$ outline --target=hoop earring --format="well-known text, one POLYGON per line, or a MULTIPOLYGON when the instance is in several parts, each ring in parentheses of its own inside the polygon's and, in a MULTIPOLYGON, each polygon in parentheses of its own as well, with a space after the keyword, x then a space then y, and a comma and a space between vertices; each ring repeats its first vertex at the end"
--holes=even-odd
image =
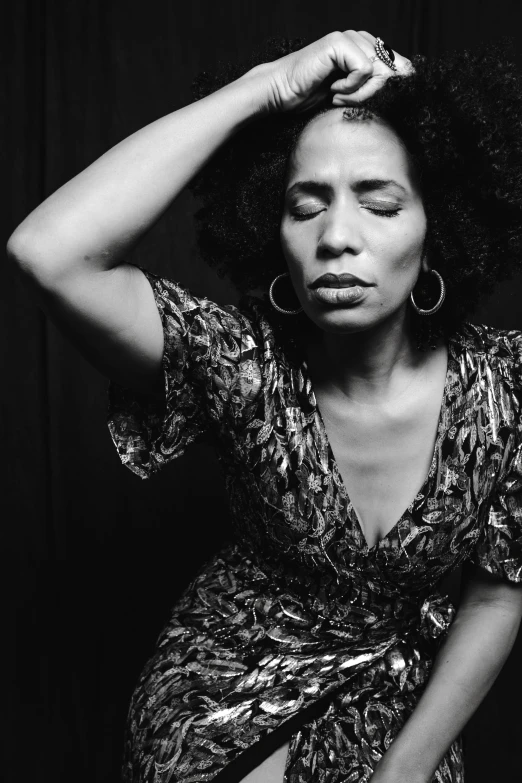
POLYGON ((272 305, 277 311, 285 315, 294 315, 299 313, 304 309, 301 307, 296 310, 288 310, 283 308, 276 304, 273 295, 273 289, 275 284, 279 279, 290 275, 288 272, 279 275, 273 280, 270 286, 269 293, 269 298, 272 305))
POLYGON ((436 275, 439 281, 441 290, 439 298, 436 304, 430 309, 423 309, 418 307, 414 300, 413 296, 413 292, 410 293, 410 297, 412 305, 416 312, 420 315, 429 315, 433 314, 438 311, 441 307, 445 299, 446 291, 445 284, 441 275, 436 271, 437 270, 432 269, 428 271, 432 274, 436 275))

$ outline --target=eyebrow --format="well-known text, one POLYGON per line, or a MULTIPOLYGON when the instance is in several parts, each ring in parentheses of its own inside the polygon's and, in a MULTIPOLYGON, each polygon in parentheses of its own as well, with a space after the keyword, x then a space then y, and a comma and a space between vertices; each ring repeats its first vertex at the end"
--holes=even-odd
MULTIPOLYGON (((362 193, 385 189, 389 187, 394 187, 400 190, 404 195, 408 195, 408 191, 403 186, 393 179, 386 179, 371 178, 359 180, 351 188, 357 193, 362 193)), ((287 195, 292 194, 294 190, 300 190, 315 194, 331 193, 333 189, 329 183, 315 180, 304 180, 295 182, 287 191, 287 195)))

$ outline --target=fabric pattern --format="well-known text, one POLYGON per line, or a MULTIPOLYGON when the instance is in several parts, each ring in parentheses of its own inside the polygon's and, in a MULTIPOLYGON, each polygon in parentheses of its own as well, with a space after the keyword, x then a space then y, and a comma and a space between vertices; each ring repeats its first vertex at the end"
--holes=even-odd
MULTIPOLYGON (((151 477, 198 438, 213 433, 226 483, 235 538, 206 564, 173 607, 172 615, 140 677, 129 708, 123 776, 126 783, 168 783, 241 779, 253 765, 254 754, 290 740, 284 783, 364 783, 412 711, 426 684, 437 650, 456 612, 438 588, 444 576, 468 559, 508 582, 522 582, 522 459, 520 407, 522 392, 522 333, 467 323, 448 343, 448 368, 432 463, 422 488, 391 531, 374 546, 368 547, 335 461, 304 359, 295 340, 285 340, 268 302, 248 296, 236 309, 194 296, 179 284, 143 270, 152 286, 163 324, 165 399, 163 404, 113 383, 109 385, 108 426, 122 463, 143 479, 151 477)), ((460 738, 450 748, 433 778, 438 783, 460 783, 464 780, 460 738)))

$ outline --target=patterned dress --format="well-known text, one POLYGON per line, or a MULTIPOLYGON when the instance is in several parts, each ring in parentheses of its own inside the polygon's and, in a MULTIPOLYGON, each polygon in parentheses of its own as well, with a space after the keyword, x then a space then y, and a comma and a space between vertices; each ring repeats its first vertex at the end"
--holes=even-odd
MULTIPOLYGON (((235 538, 209 561, 179 598, 135 689, 128 714, 123 776, 126 783, 183 783, 239 780, 282 743, 290 741, 285 773, 285 783, 364 783, 414 708, 427 682, 436 652, 456 613, 448 598, 437 590, 444 576, 468 559, 508 582, 522 581, 522 333, 467 323, 448 343, 448 368, 432 463, 422 488, 390 532, 373 547, 368 547, 332 453, 298 338, 286 339, 268 301, 247 296, 236 306, 221 306, 143 269, 152 287, 163 325, 165 341, 163 360, 166 404, 110 382, 108 426, 122 462, 141 478, 149 478, 198 438, 213 435, 230 502, 235 538)), ((463 776, 461 742, 454 742, 434 775, 437 783, 461 783, 463 776)))

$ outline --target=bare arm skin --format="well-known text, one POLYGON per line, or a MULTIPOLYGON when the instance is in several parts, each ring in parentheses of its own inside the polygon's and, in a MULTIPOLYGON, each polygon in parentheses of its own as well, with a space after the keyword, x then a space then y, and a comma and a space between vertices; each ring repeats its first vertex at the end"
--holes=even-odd
POLYGON ((429 783, 439 763, 451 744, 460 733, 491 687, 507 658, 516 638, 522 614, 522 585, 512 585, 500 581, 477 568, 467 582, 457 614, 446 639, 438 654, 427 686, 412 714, 378 765, 371 779, 373 783, 429 783))
POLYGON ((10 238, 7 251, 41 308, 95 367, 108 377, 142 391, 162 393, 161 363, 163 340, 161 323, 150 286, 140 270, 124 262, 124 258, 139 239, 163 213, 182 189, 222 143, 259 112, 265 83, 257 74, 248 74, 232 84, 198 102, 159 119, 122 141, 54 193, 27 217, 10 238))
MULTIPOLYGON (((297 52, 270 63, 262 64, 212 95, 161 118, 129 136, 56 191, 22 222, 9 239, 7 248, 9 258, 41 308, 95 368, 113 380, 143 392, 161 395, 163 383, 161 367, 163 340, 161 322, 148 281, 140 270, 124 261, 125 256, 215 152, 225 142, 243 126, 266 113, 309 108, 330 94, 336 105, 357 104, 375 92, 392 72, 380 61, 370 62, 374 38, 369 33, 349 31, 331 33, 297 52), (331 84, 332 73, 341 77, 331 84)), ((396 62, 407 71, 410 62, 396 53, 396 62)))

